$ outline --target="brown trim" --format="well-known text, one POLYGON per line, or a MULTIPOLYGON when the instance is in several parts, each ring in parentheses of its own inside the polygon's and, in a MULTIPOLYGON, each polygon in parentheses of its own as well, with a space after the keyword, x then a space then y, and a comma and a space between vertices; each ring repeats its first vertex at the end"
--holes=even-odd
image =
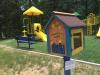
POLYGON ((83 48, 83 32, 82 28, 78 28, 80 29, 74 29, 71 31, 72 37, 72 55, 74 55, 80 52, 83 48), (74 35, 75 33, 79 33, 80 31, 81 35, 82 46, 79 47, 75 49, 74 46, 74 35))

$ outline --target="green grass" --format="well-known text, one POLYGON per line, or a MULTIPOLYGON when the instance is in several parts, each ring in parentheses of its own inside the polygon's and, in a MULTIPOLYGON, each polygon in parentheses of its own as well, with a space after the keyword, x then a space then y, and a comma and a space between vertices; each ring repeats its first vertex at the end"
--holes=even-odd
POLYGON ((78 54, 72 57, 74 58, 82 60, 90 61, 91 62, 100 63, 100 38, 97 39, 96 36, 86 36, 85 39, 85 45, 84 50, 83 50, 78 54))
MULTIPOLYGON (((100 39, 98 39, 94 36, 85 36, 85 46, 84 50, 83 50, 78 54, 73 56, 73 58, 87 61, 98 63, 100 63, 100 53, 99 55, 100 51, 100 39)), ((37 42, 37 43, 32 45, 31 48, 32 49, 28 49, 28 45, 26 44, 20 44, 20 48, 22 49, 36 51, 39 52, 48 53, 47 48, 47 44, 42 42, 37 42)), ((0 44, 7 45, 12 47, 17 48, 16 46, 16 42, 13 38, 13 41, 11 38, 10 40, 6 40, 0 41, 0 44)))
POLYGON ((24 49, 25 50, 29 50, 41 52, 45 53, 49 52, 47 50, 47 44, 44 42, 37 42, 34 44, 32 44, 30 49, 28 48, 28 44, 26 43, 20 43, 20 47, 17 47, 17 44, 15 39, 10 39, 8 40, 4 40, 0 41, 0 44, 9 46, 15 48, 24 49))
POLYGON ((12 47, 16 47, 16 41, 13 39, 7 39, 5 40, 0 40, 0 44, 5 45, 11 46, 12 47))

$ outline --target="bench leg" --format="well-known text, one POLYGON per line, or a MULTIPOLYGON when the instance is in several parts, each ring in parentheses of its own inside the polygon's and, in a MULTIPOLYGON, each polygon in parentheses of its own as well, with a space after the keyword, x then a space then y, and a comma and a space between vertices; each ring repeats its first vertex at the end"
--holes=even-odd
POLYGON ((19 43, 17 43, 17 47, 19 47, 19 43))
POLYGON ((30 42, 29 44, 29 49, 30 47, 30 42))
POLYGON ((19 42, 17 40, 17 47, 19 47, 19 42))

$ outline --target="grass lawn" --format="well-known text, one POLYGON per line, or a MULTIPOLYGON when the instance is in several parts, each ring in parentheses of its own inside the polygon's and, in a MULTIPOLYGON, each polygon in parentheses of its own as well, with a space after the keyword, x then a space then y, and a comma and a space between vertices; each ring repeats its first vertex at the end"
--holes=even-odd
POLYGON ((15 39, 7 39, 9 40, 4 40, 0 41, 0 44, 9 46, 15 48, 17 48, 25 50, 29 50, 33 51, 31 50, 36 51, 45 53, 49 52, 47 50, 47 44, 44 42, 38 42, 34 44, 32 44, 30 49, 28 48, 28 44, 26 43, 20 43, 20 47, 17 47, 17 44, 15 39))
POLYGON ((96 36, 86 36, 85 39, 85 47, 83 51, 82 51, 78 54, 72 57, 74 58, 82 60, 90 61, 91 62, 100 63, 100 38, 96 38, 96 36))
MULTIPOLYGON (((100 51, 100 39, 98 39, 94 36, 85 36, 85 46, 84 50, 80 52, 80 53, 74 56, 73 57, 73 58, 83 60, 90 61, 91 62, 100 63, 100 53, 99 55, 100 51)), ((37 43, 32 45, 31 48, 33 49, 27 49, 28 47, 28 45, 26 44, 20 44, 20 48, 23 49, 27 50, 31 50, 41 52, 48 53, 47 48, 47 44, 46 43, 38 42, 37 43)), ((16 46, 16 42, 13 38, 13 40, 11 39, 9 40, 4 40, 0 41, 0 44, 10 46, 16 48, 18 48, 16 46)))

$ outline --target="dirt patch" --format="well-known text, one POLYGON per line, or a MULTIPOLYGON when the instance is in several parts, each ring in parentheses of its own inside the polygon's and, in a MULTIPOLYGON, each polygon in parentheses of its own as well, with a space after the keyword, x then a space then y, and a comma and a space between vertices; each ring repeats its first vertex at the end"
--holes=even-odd
POLYGON ((59 63, 52 63, 52 68, 55 72, 55 70, 59 70, 61 68, 61 64, 59 63))
POLYGON ((40 68, 39 66, 34 66, 36 67, 30 68, 25 69, 18 74, 15 75, 49 75, 48 69, 49 68, 45 67, 40 68))
POLYGON ((57 57, 51 56, 49 54, 45 54, 37 52, 32 51, 34 52, 27 51, 25 50, 26 51, 19 49, 14 48, 4 45, 0 45, 0 48, 3 48, 4 51, 8 53, 13 54, 17 52, 18 53, 20 54, 17 55, 18 57, 15 56, 15 57, 11 60, 15 62, 10 62, 8 63, 7 65, 9 65, 9 64, 10 63, 10 67, 12 65, 13 65, 12 68, 7 66, 6 68, 8 69, 4 70, 6 69, 0 70, 0 75, 63 75, 63 69, 61 64, 63 63, 59 62, 63 60, 62 59, 57 57), (22 59, 25 61, 25 62, 22 61, 22 59), (27 59, 28 61, 27 63, 26 61, 27 59))

